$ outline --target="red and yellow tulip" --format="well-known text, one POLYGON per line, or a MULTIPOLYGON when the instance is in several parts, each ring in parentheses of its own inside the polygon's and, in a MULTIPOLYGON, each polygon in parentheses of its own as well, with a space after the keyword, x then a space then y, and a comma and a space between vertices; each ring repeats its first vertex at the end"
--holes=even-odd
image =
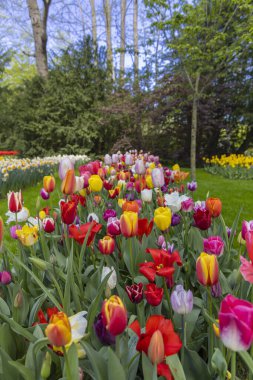
POLYGON ((62 193, 68 195, 73 194, 75 191, 76 184, 76 180, 75 173, 73 169, 69 169, 71 170, 68 170, 62 182, 61 189, 62 193))
POLYGON ((110 236, 104 236, 102 240, 101 238, 98 242, 98 247, 101 253, 105 255, 109 255, 113 253, 115 248, 115 240, 110 236))
POLYGON ((109 299, 104 301, 102 308, 102 314, 103 322, 106 328, 110 333, 111 334, 115 336, 121 334, 125 329, 127 325, 127 312, 125 307, 120 297, 114 295, 109 298, 109 299))
POLYGON ((214 285, 218 282, 219 276, 219 268, 217 258, 215 255, 211 255, 204 252, 202 252, 200 256, 198 258, 196 264, 196 272, 198 280, 202 285, 206 286, 210 286, 214 285))
POLYGON ((50 320, 50 322, 45 331, 45 333, 49 340, 52 345, 58 347, 66 346, 71 340, 71 327, 69 321, 69 320, 66 314, 62 312, 58 312, 57 314, 53 314, 50 320))
POLYGON ((121 216, 120 220, 121 234, 122 232, 123 236, 128 237, 136 236, 138 233, 138 215, 136 212, 130 211, 125 211, 121 216))
POLYGON ((43 187, 47 193, 50 193, 54 191, 56 183, 55 182, 55 178, 52 176, 44 176, 43 181, 43 187))

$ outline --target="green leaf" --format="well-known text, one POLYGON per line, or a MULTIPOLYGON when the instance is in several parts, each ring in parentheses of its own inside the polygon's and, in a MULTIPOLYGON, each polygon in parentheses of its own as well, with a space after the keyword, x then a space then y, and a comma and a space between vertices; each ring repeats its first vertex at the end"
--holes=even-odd
POLYGON ((101 353, 94 350, 90 345, 85 342, 81 341, 80 343, 83 347, 89 359, 93 369, 95 377, 96 380, 105 380, 105 375, 107 372, 107 364, 101 353))
POLYGON ((13 361, 12 360, 6 352, 0 347, 0 376, 1 380, 20 380, 19 371, 9 363, 13 361))
POLYGON ((36 339, 28 330, 24 328, 12 319, 11 319, 7 317, 1 313, 0 314, 0 319, 1 319, 8 323, 13 331, 22 336, 28 340, 32 342, 34 342, 36 339))
POLYGON ((153 365, 147 356, 143 351, 142 353, 142 361, 143 379, 146 380, 157 380, 157 370, 156 365, 153 365))
POLYGON ((0 311, 1 313, 7 315, 5 316, 10 316, 10 310, 8 305, 7 304, 4 300, 4 299, 0 297, 0 311))
POLYGON ((124 370, 121 364, 119 359, 116 355, 112 350, 111 348, 108 348, 108 362, 107 371, 108 379, 111 380, 126 380, 126 375, 124 370))
MULTIPOLYGON (((73 342, 67 352, 67 354, 68 360, 70 364, 70 370, 72 379, 79 379, 79 365, 77 349, 75 342, 74 344, 73 342)), ((66 372, 66 367, 65 369, 65 374, 66 372)))
POLYGON ((38 312, 42 305, 45 301, 47 299, 47 295, 46 294, 42 294, 33 305, 29 315, 29 320, 28 325, 31 326, 35 322, 38 312))
POLYGON ((227 368, 227 363, 220 349, 216 348, 215 347, 215 351, 212 357, 211 362, 212 367, 215 371, 219 375, 221 379, 225 379, 226 378, 227 368))
POLYGON ((22 364, 16 361, 9 361, 9 364, 18 370, 18 372, 23 376, 21 377, 25 380, 36 380, 34 374, 34 372, 29 368, 27 368, 22 364))
MULTIPOLYGON (((185 352, 184 369, 187 380, 193 380, 200 379, 211 380, 211 378, 207 365, 199 355, 196 351, 192 351, 186 348, 185 347, 185 352)), ((176 377, 175 380, 177 380, 176 377)))
MULTIPOLYGON (((166 362, 169 366, 172 373, 174 377, 174 380, 186 380, 185 374, 181 363, 179 359, 178 355, 172 355, 166 357, 166 362)), ((187 380, 189 380, 188 378, 187 376, 187 380)), ((197 378, 193 379, 196 380, 196 379, 197 378)))

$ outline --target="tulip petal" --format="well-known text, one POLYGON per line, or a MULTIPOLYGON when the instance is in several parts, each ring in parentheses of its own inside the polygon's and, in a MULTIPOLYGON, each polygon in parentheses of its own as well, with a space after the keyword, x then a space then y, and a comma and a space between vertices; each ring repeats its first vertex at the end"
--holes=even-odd
POLYGON ((109 322, 108 329, 111 334, 115 336, 120 334, 125 330, 127 323, 127 317, 126 310, 120 306, 116 307, 115 307, 114 311, 111 317, 109 322))
POLYGON ((163 316, 159 315, 152 315, 148 320, 146 324, 146 334, 150 334, 152 335, 159 327, 160 323, 164 321, 165 318, 163 316))
POLYGON ((131 323, 128 327, 133 331, 134 331, 137 336, 140 337, 141 335, 141 330, 140 325, 138 319, 135 320, 135 321, 131 323))
POLYGON ((241 263, 240 270, 240 271, 242 275, 245 280, 251 283, 253 283, 253 267, 252 263, 247 260, 242 256, 240 258, 241 263))

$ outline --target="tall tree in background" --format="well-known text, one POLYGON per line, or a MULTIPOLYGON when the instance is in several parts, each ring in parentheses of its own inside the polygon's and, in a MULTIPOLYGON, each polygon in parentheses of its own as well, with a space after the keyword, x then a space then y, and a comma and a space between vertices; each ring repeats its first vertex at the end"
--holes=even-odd
POLYGON ((29 15, 31 20, 35 47, 35 51, 36 65, 39 76, 44 79, 48 79, 48 71, 47 48, 47 24, 51 0, 43 0, 43 9, 42 14, 38 5, 37 0, 27 0, 27 3, 29 11, 29 15))
POLYGON ((125 23, 126 19, 126 0, 121 0, 121 28, 120 47, 120 83, 122 84, 124 76, 125 70, 125 59, 126 39, 126 27, 125 23))
POLYGON ((93 44, 97 44, 97 28, 96 15, 95 0, 90 0, 91 9, 92 17, 92 34, 93 44))
POLYGON ((138 89, 139 85, 138 81, 139 81, 138 75, 139 73, 139 50, 138 41, 138 0, 133 0, 134 6, 133 4, 134 9, 133 16, 133 26, 134 46, 134 85, 135 89, 138 89))
POLYGON ((110 0, 103 0, 104 10, 105 20, 106 32, 107 52, 107 57, 108 67, 110 68, 111 72, 111 76, 114 81, 115 77, 113 60, 112 46, 111 27, 111 7, 110 0))

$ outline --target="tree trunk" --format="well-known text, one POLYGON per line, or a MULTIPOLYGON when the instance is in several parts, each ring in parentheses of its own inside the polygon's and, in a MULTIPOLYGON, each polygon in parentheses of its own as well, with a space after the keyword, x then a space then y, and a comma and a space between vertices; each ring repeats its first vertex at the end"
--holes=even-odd
POLYGON ((43 15, 41 15, 38 5, 37 0, 27 0, 27 3, 29 11, 29 15, 31 20, 35 47, 36 67, 37 67, 38 75, 44 79, 48 79, 48 72, 47 51, 47 24, 49 9, 52 0, 43 0, 44 7, 43 10, 43 15))
POLYGON ((111 11, 110 0, 104 0, 104 9, 106 25, 106 30, 107 50, 107 59, 108 67, 111 72, 111 76, 113 80, 115 79, 113 61, 112 49, 111 30, 111 11))
POLYGON ((90 0, 91 9, 92 15, 92 34, 93 44, 95 45, 97 42, 97 28, 96 17, 95 0, 90 0))
POLYGON ((138 0, 134 0, 134 5, 133 20, 133 24, 134 44, 134 81, 135 85, 134 86, 137 91, 139 87, 138 80, 139 63, 138 48, 138 0))
POLYGON ((192 112, 191 133, 191 149, 190 153, 191 163, 191 178, 192 180, 196 180, 196 150, 197 130, 197 114, 198 108, 199 82, 200 76, 198 72, 196 79, 194 91, 193 95, 192 112))
POLYGON ((121 0, 121 34, 120 53, 120 83, 122 84, 124 76, 125 68, 125 27, 126 9, 126 0, 121 0))

